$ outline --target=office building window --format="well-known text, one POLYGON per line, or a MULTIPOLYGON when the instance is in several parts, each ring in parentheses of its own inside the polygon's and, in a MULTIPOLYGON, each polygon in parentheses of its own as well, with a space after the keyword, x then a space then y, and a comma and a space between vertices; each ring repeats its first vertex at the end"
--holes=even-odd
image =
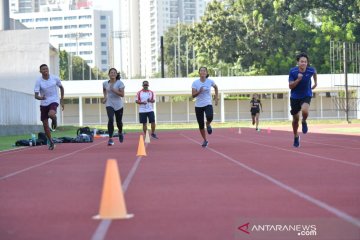
POLYGON ((77 16, 67 16, 63 18, 65 19, 63 20, 73 20, 77 19, 77 16))
POLYGON ((107 34, 105 33, 101 33, 101 37, 104 38, 108 37, 107 36, 107 34))
POLYGON ((83 16, 79 16, 79 19, 91 19, 91 15, 85 15, 83 16))
POLYGON ((106 24, 101 24, 100 27, 102 29, 106 29, 106 24))
POLYGON ((47 18, 36 18, 36 20, 34 21, 39 22, 46 22, 50 20, 47 18))
POLYGON ((101 63, 103 64, 107 64, 107 60, 102 60, 101 63))
POLYGON ((51 16, 50 21, 60 21, 64 19, 61 17, 52 17, 51 16))
POLYGON ((63 29, 63 26, 50 26, 50 29, 53 30, 63 29))
POLYGON ((81 24, 80 23, 79 28, 90 28, 93 26, 90 24, 81 24))
POLYGON ((100 16, 101 21, 102 20, 106 20, 106 16, 100 16))
POLYGON ((65 25, 65 29, 73 29, 77 28, 77 25, 65 25))
POLYGON ((101 46, 104 47, 108 46, 107 45, 107 43, 105 42, 101 42, 101 46))
POLYGON ((107 51, 101 51, 101 55, 107 55, 107 51))

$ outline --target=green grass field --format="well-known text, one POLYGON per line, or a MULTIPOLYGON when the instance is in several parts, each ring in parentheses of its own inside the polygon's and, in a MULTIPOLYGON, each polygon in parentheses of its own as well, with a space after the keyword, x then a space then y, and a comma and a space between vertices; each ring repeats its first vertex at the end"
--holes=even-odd
MULTIPOLYGON (((308 123, 312 125, 316 125, 318 124, 325 125, 323 124, 329 125, 329 131, 344 133, 360 133, 360 128, 338 128, 336 127, 332 128, 331 125, 338 124, 347 124, 347 122, 342 120, 309 120, 308 123)), ((5 136, 0 136, 0 151, 14 148, 13 144, 14 145, 17 140, 23 139, 27 139, 31 138, 31 133, 25 135, 5 136)), ((175 130, 194 129, 198 129, 197 123, 177 123, 175 124, 157 124, 157 130, 161 131, 164 130, 175 130)), ((59 126, 55 132, 51 132, 53 137, 75 137, 78 127, 74 126, 59 126)), ((217 123, 215 122, 211 125, 215 128, 223 128, 246 127, 251 127, 251 123, 248 121, 242 121, 238 122, 217 123)), ((260 121, 260 126, 287 126, 291 127, 291 121, 260 121)), ((143 127, 139 124, 124 124, 124 132, 141 132, 143 127)), ((102 126, 91 126, 91 128, 95 128, 105 130, 108 128, 104 125, 102 126)), ((360 120, 352 120, 352 123, 360 123, 360 120)))

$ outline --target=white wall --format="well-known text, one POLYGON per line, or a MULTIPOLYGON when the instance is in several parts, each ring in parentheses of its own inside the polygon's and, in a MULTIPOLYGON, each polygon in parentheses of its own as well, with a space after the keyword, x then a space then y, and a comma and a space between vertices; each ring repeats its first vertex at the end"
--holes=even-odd
POLYGON ((0 90, 2 87, 1 102, 6 100, 6 104, 2 104, 0 110, 0 117, 2 120, 0 124, 5 125, 14 125, 18 124, 25 125, 33 125, 40 124, 39 107, 40 102, 34 99, 34 87, 36 80, 40 75, 39 70, 39 66, 44 63, 49 65, 50 73, 58 75, 59 71, 59 59, 55 49, 49 45, 49 35, 48 30, 17 30, 15 31, 0 31, 0 54, 1 58, 0 71, 0 90), (20 111, 25 113, 21 117, 15 113, 20 111))
POLYGON ((50 55, 49 52, 49 34, 47 30, 18 30, 16 31, 4 31, 0 32, 0 53, 1 57, 0 72, 0 88, 4 88, 26 93, 33 94, 34 85, 37 79, 40 75, 39 70, 39 66, 44 63, 49 64, 50 55))

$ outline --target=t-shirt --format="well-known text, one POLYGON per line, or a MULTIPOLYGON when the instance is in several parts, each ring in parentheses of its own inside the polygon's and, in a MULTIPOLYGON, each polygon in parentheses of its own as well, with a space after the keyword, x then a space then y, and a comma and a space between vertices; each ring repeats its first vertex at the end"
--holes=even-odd
POLYGON ((51 104, 52 103, 59 103, 58 87, 62 86, 61 81, 58 76, 53 75, 49 75, 49 79, 46 80, 42 78, 42 76, 38 78, 35 84, 34 91, 35 93, 39 93, 39 95, 43 97, 47 98, 43 100, 41 100, 40 105, 43 106, 47 106, 51 104))
POLYGON ((197 90, 195 91, 199 91, 202 86, 204 89, 204 91, 199 94, 196 98, 195 105, 195 107, 204 107, 208 105, 212 105, 211 87, 215 86, 215 82, 212 80, 207 78, 204 82, 201 82, 200 79, 195 80, 192 85, 192 88, 195 89, 197 90))
MULTIPOLYGON (((112 107, 115 111, 120 110, 124 106, 122 97, 121 97, 113 92, 110 88, 111 85, 110 80, 108 80, 103 82, 103 89, 106 89, 107 94, 107 98, 106 103, 105 102, 106 107, 112 107)), ((114 84, 113 88, 118 90, 123 89, 125 88, 124 83, 120 80, 118 80, 113 83, 114 84)))
POLYGON ((153 92, 150 90, 145 90, 143 89, 137 92, 136 100, 140 102, 148 102, 145 104, 139 104, 139 113, 148 112, 154 111, 153 110, 153 103, 147 101, 149 100, 147 99, 154 100, 155 97, 153 92))
MULTIPOLYGON (((302 80, 299 83, 294 89, 291 89, 291 98, 296 99, 301 99, 307 97, 312 97, 311 81, 311 77, 315 74, 316 74, 316 70, 312 67, 307 67, 305 71, 301 74, 303 74, 302 80)), ((298 78, 298 73, 301 73, 299 70, 299 67, 295 67, 290 70, 289 77, 289 82, 294 81, 298 78)))
POLYGON ((251 110, 254 111, 259 111, 260 109, 260 100, 258 99, 254 100, 256 99, 253 99, 250 101, 251 105, 251 110))

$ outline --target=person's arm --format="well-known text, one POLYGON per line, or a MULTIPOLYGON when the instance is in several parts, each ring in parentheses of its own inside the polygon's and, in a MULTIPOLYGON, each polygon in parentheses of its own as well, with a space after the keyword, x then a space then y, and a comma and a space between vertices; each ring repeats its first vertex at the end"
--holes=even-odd
POLYGON ((215 90, 215 100, 214 98, 215 102, 215 106, 219 105, 218 104, 218 99, 219 101, 218 96, 218 88, 216 84, 213 85, 213 86, 215 90))
POLYGON ((60 90, 60 96, 61 96, 60 100, 60 104, 62 108, 63 111, 64 109, 64 88, 61 84, 61 86, 59 86, 60 90))
POLYGON ((103 92, 104 98, 103 99, 103 103, 106 103, 107 99, 107 93, 106 88, 103 87, 103 92))
POLYGON ((124 97, 124 92, 125 94, 124 87, 120 88, 117 89, 113 87, 113 86, 112 84, 110 88, 111 90, 111 91, 115 93, 117 95, 121 97, 124 97))
POLYGON ((315 89, 317 86, 317 73, 315 72, 313 76, 314 80, 314 86, 313 84, 312 89, 315 89))
POLYGON ((138 92, 137 94, 137 98, 135 102, 140 105, 143 104, 147 104, 147 102, 142 102, 141 99, 141 95, 140 97, 141 92, 138 92))
POLYGON ((35 97, 34 95, 35 99, 40 100, 45 100, 46 99, 45 96, 40 96, 39 92, 35 92, 35 97))
POLYGON ((261 101, 259 101, 259 105, 261 110, 262 113, 263 111, 263 109, 261 101))
POLYGON ((298 73, 297 79, 293 81, 289 81, 289 87, 290 89, 294 89, 300 82, 302 79, 303 75, 300 73, 298 73))
POLYGON ((155 99, 154 94, 151 90, 151 98, 148 99, 148 102, 153 103, 155 102, 155 99))
POLYGON ((202 86, 199 90, 198 92, 195 88, 192 88, 192 97, 194 98, 198 96, 202 91, 203 93, 203 88, 202 86))

